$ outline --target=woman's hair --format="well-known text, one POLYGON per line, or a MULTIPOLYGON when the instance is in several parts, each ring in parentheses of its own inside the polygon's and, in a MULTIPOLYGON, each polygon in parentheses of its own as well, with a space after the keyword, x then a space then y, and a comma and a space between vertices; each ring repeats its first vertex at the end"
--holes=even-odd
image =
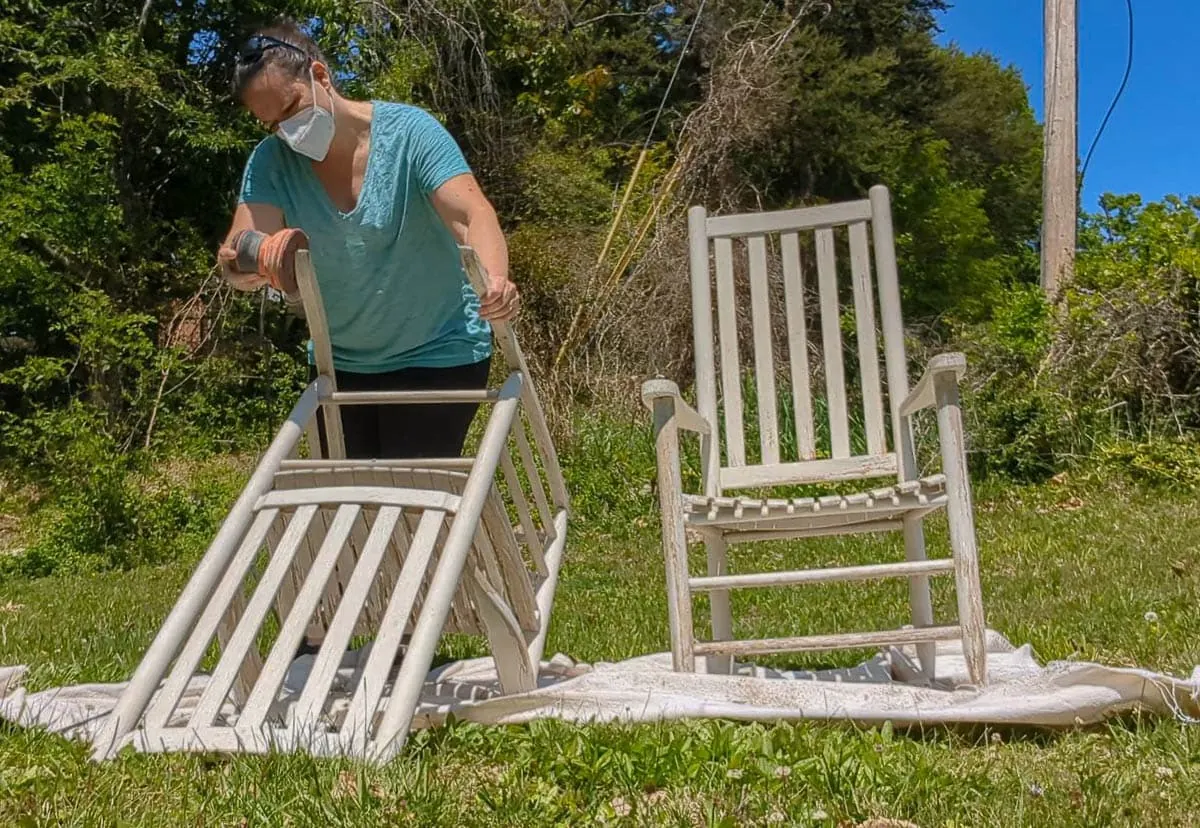
POLYGON ((328 61, 316 43, 291 18, 281 17, 270 25, 256 30, 245 42, 238 52, 232 83, 233 96, 240 100, 251 81, 269 66, 276 66, 290 77, 297 78, 304 76, 312 62, 319 61, 328 66, 328 61))

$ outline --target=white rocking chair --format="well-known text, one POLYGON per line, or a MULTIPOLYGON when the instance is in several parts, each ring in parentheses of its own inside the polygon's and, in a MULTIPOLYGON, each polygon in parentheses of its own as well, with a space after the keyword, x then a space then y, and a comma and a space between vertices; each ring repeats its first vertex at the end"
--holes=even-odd
POLYGON ((694 671, 696 656, 706 656, 708 672, 728 672, 734 657, 813 650, 916 645, 924 675, 933 676, 935 641, 961 638, 971 682, 981 685, 986 679, 984 616, 958 390, 966 359, 955 353, 935 357, 914 389, 909 391, 889 198, 886 187, 875 186, 867 199, 802 209, 711 217, 699 206, 689 211, 689 248, 694 328, 697 411, 684 402, 675 383, 657 378, 643 384, 643 400, 653 413, 674 670, 694 671), (729 590, 893 578, 908 578, 912 628, 735 640, 729 590), (730 544, 902 530, 907 560, 845 567, 729 574, 730 544), (799 253, 808 236, 814 240, 829 440, 819 447, 810 373, 804 268, 799 253), (747 456, 740 351, 734 245, 745 246, 758 420, 758 458, 747 456), (836 249, 843 227, 848 245, 863 418, 861 434, 852 435, 844 366, 836 249), (790 458, 782 454, 776 391, 776 350, 772 332, 772 298, 781 292, 796 448, 790 458), (811 497, 734 496, 729 491, 862 480, 894 475, 897 483, 852 494, 811 497), (919 476, 909 418, 927 408, 936 408, 943 473, 919 476), (959 619, 955 625, 934 625, 929 576, 954 574, 959 619), (686 494, 681 483, 679 430, 700 435, 702 492, 686 494), (922 519, 942 507, 948 514, 951 556, 927 560, 922 519), (693 627, 692 595, 707 592, 711 603, 712 640, 697 640, 693 627), (688 531, 701 535, 707 552, 707 575, 693 578, 688 569, 688 531), (872 288, 872 257, 878 291, 888 403, 885 410, 872 288), (715 252, 715 269, 718 357, 714 345, 710 250, 715 252), (778 251, 779 275, 769 278, 768 252, 778 251))
MULTIPOLYGON (((325 315, 307 249, 297 253, 296 269, 319 371, 270 445, 93 744, 96 758, 109 758, 128 740, 140 751, 296 751, 386 761, 404 746, 442 632, 485 633, 494 659, 502 694, 535 688, 566 539, 567 490, 541 407, 515 336, 507 323, 492 326, 509 372, 501 387, 488 390, 355 393, 337 392, 325 315), (348 460, 345 455, 339 406, 367 403, 420 404, 475 401, 492 407, 475 457, 402 460, 348 460), (305 637, 317 650, 299 687, 286 687, 305 637), (334 694, 354 639, 373 639, 342 686, 340 702, 334 694), (316 422, 317 407, 324 408, 329 457, 322 457, 316 422), (215 663, 198 692, 199 666, 215 643, 215 663), (297 456, 301 437, 307 433, 309 458, 297 456)), ((474 286, 482 294, 485 276, 473 251, 463 248, 464 264, 474 286)))

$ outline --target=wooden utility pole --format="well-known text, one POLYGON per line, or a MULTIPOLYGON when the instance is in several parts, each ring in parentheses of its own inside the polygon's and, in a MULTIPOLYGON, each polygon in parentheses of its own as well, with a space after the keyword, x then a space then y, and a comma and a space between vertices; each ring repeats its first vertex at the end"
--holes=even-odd
POLYGON ((1043 214, 1041 257, 1041 283, 1049 298, 1055 298, 1060 287, 1073 279, 1078 211, 1077 146, 1077 0, 1044 0, 1044 111, 1043 214))

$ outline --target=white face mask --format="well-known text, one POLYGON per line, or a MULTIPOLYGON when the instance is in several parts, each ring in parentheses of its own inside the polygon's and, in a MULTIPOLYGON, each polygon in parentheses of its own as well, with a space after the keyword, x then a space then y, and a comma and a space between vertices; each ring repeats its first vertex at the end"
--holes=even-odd
MULTIPOLYGON (((316 87, 315 79, 310 66, 310 76, 312 83, 313 105, 299 112, 277 125, 277 132, 280 138, 294 151, 318 162, 324 159, 331 145, 335 129, 333 112, 316 105, 316 87)), ((333 107, 333 98, 330 94, 330 106, 333 107)))

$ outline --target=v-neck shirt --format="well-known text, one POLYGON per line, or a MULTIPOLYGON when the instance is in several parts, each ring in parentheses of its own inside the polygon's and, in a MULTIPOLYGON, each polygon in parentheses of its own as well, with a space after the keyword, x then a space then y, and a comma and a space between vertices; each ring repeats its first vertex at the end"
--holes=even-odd
POLYGON ((428 112, 408 104, 373 102, 367 162, 357 202, 349 212, 341 211, 332 201, 308 159, 295 152, 274 134, 257 144, 246 163, 239 200, 245 203, 268 203, 284 211, 285 225, 302 229, 309 236, 312 259, 328 322, 335 368, 358 373, 380 373, 410 367, 449 367, 477 362, 491 355, 491 328, 479 316, 479 299, 464 274, 456 240, 432 205, 430 195, 450 178, 471 171, 460 149, 448 131, 428 112))

